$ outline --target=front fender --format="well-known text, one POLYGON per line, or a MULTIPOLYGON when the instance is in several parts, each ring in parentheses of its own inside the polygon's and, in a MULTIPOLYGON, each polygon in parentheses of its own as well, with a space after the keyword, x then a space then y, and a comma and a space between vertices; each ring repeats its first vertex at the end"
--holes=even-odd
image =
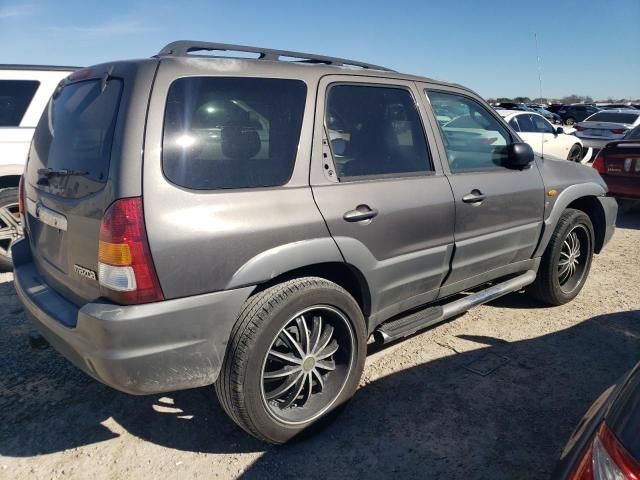
POLYGON ((326 237, 300 241, 282 245, 263 252, 253 257, 238 269, 233 275, 225 289, 232 289, 247 285, 254 285, 268 281, 284 273, 300 268, 315 264, 331 262, 343 262, 344 260, 336 244, 332 238, 326 237))
POLYGON ((576 200, 582 197, 604 197, 606 193, 606 189, 601 184, 592 182, 569 185, 560 193, 551 205, 548 197, 546 208, 551 208, 545 219, 543 231, 540 241, 533 257, 542 256, 553 232, 562 214, 569 205, 576 200))

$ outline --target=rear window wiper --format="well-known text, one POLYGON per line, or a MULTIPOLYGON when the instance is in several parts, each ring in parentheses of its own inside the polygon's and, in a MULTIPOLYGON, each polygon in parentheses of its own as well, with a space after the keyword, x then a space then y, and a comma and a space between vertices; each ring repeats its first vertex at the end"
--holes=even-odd
POLYGON ((38 175, 42 177, 49 178, 59 176, 82 176, 90 174, 86 171, 68 169, 62 168, 63 169, 46 168, 42 168, 37 171, 38 175))

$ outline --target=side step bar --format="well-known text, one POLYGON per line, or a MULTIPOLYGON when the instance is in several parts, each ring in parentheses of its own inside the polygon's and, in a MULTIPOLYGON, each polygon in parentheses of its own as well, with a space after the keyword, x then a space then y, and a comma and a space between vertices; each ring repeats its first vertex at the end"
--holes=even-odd
POLYGON ((384 323, 373 332, 374 338, 378 343, 385 344, 413 334, 422 329, 436 324, 467 311, 473 307, 489 302, 504 295, 520 289, 532 283, 536 277, 536 271, 530 270, 518 276, 465 297, 440 306, 431 306, 407 316, 384 323))

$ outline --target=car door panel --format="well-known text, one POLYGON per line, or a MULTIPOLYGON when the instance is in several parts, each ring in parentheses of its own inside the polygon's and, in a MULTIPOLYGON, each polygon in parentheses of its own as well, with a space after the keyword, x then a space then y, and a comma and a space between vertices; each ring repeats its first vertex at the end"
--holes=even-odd
MULTIPOLYGON (((486 282, 488 272, 495 271, 497 276, 504 267, 531 259, 541 233, 544 205, 544 188, 542 179, 535 163, 522 170, 509 169, 498 161, 506 150, 506 144, 512 141, 511 134, 496 114, 467 92, 453 88, 420 84, 426 102, 433 107, 432 118, 442 117, 442 112, 457 110, 464 115, 479 115, 478 123, 486 122, 485 131, 480 137, 491 139, 488 143, 494 164, 483 161, 471 164, 468 170, 463 169, 451 159, 458 154, 447 140, 447 125, 441 125, 439 147, 450 156, 443 164, 454 194, 456 213, 454 232, 455 248, 451 264, 451 270, 441 289, 441 295, 452 293, 450 286, 458 284, 469 286, 470 279, 481 278, 486 282), (470 114, 463 113, 464 107, 468 107, 470 114), (501 137, 497 142, 494 137, 501 137)), ((472 142, 468 144, 466 155, 469 159, 475 155, 481 158, 486 157, 486 145, 472 142)), ((470 133, 478 135, 479 128, 475 127, 470 133)))
MULTIPOLYGON (((375 83, 359 77, 327 76, 322 79, 319 86, 311 175, 311 184, 316 203, 325 220, 330 232, 346 261, 364 275, 371 293, 371 321, 373 325, 399 312, 428 302, 436 298, 441 284, 448 272, 453 245, 454 211, 453 197, 449 183, 441 170, 436 149, 430 148, 431 166, 427 171, 419 173, 394 173, 366 176, 361 163, 374 157, 377 150, 389 148, 384 142, 376 146, 376 151, 361 147, 356 138, 375 124, 381 130, 375 142, 394 134, 384 130, 386 115, 374 112, 360 121, 354 117, 360 114, 358 108, 351 109, 347 103, 361 94, 363 90, 355 90, 352 96, 346 96, 338 102, 327 93, 327 102, 323 94, 333 87, 346 87, 333 92, 348 92, 348 87, 371 87, 379 89, 401 89, 410 95, 408 105, 390 104, 397 110, 417 108, 420 128, 429 145, 433 145, 434 134, 428 127, 424 128, 424 106, 416 105, 415 99, 418 94, 413 83, 394 80, 375 79, 375 83), (336 157, 331 148, 336 138, 341 142, 347 138, 349 154, 336 157), (365 212, 376 210, 376 216, 359 221, 348 221, 346 214, 356 211, 365 212), (354 129, 355 123, 363 127, 354 129), (349 163, 360 166, 350 168, 349 163)), ((392 128, 398 135, 399 143, 406 142, 406 120, 392 121, 392 128)), ((361 101, 365 110, 378 103, 361 101)), ((405 150, 398 145, 398 155, 405 155, 405 150)), ((416 141, 420 133, 414 130, 411 135, 416 141)), ((375 90, 373 94, 379 94, 382 90, 375 90)))

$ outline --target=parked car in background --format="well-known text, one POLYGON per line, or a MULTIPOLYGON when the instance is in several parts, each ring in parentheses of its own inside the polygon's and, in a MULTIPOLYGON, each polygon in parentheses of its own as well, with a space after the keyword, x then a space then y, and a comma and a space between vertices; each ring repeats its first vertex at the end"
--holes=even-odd
POLYGON ((611 142, 599 151, 592 165, 600 174, 608 186, 608 194, 616 198, 623 209, 628 210, 640 205, 640 125, 626 133, 623 140, 611 142))
POLYGON ((535 105, 529 104, 528 107, 533 111, 540 114, 545 118, 552 123, 557 124, 562 124, 562 118, 557 114, 550 111, 543 107, 535 105))
POLYGON ((590 116, 584 120, 574 125, 576 130, 575 135, 580 138, 585 146, 597 150, 604 147, 609 142, 623 139, 630 130, 640 124, 640 110, 630 109, 618 109, 616 110, 602 110, 590 116))
POLYGON ((640 478, 640 362, 631 372, 601 394, 586 413, 571 436, 564 449, 552 475, 552 480, 635 480, 640 478))
POLYGON ((540 154, 549 155, 575 162, 579 162, 590 152, 586 151, 583 152, 583 146, 581 140, 572 135, 565 134, 563 128, 554 126, 540 114, 533 112, 521 112, 509 110, 496 110, 509 124, 518 133, 520 137, 530 145, 536 153, 540 154))
POLYGON ((553 113, 557 113, 559 109, 565 106, 564 104, 554 103, 552 103, 545 107, 545 108, 553 113))
POLYGON ((597 107, 604 110, 617 109, 635 109, 634 105, 628 104, 605 104, 601 105, 597 105, 597 107))
POLYGON ((59 82, 76 68, 74 67, 37 66, 18 65, 0 65, 0 271, 11 268, 10 244, 23 235, 18 210, 18 183, 26 162, 29 148, 36 125, 48 101, 59 82))
POLYGON ((589 116, 599 111, 597 107, 590 105, 578 104, 580 105, 564 105, 555 112, 562 118, 564 124, 568 126, 573 126, 574 124, 583 120, 589 116))
POLYGON ((523 103, 501 102, 494 105, 494 108, 499 109, 513 110, 528 111, 532 111, 532 109, 527 106, 527 105, 523 103))

